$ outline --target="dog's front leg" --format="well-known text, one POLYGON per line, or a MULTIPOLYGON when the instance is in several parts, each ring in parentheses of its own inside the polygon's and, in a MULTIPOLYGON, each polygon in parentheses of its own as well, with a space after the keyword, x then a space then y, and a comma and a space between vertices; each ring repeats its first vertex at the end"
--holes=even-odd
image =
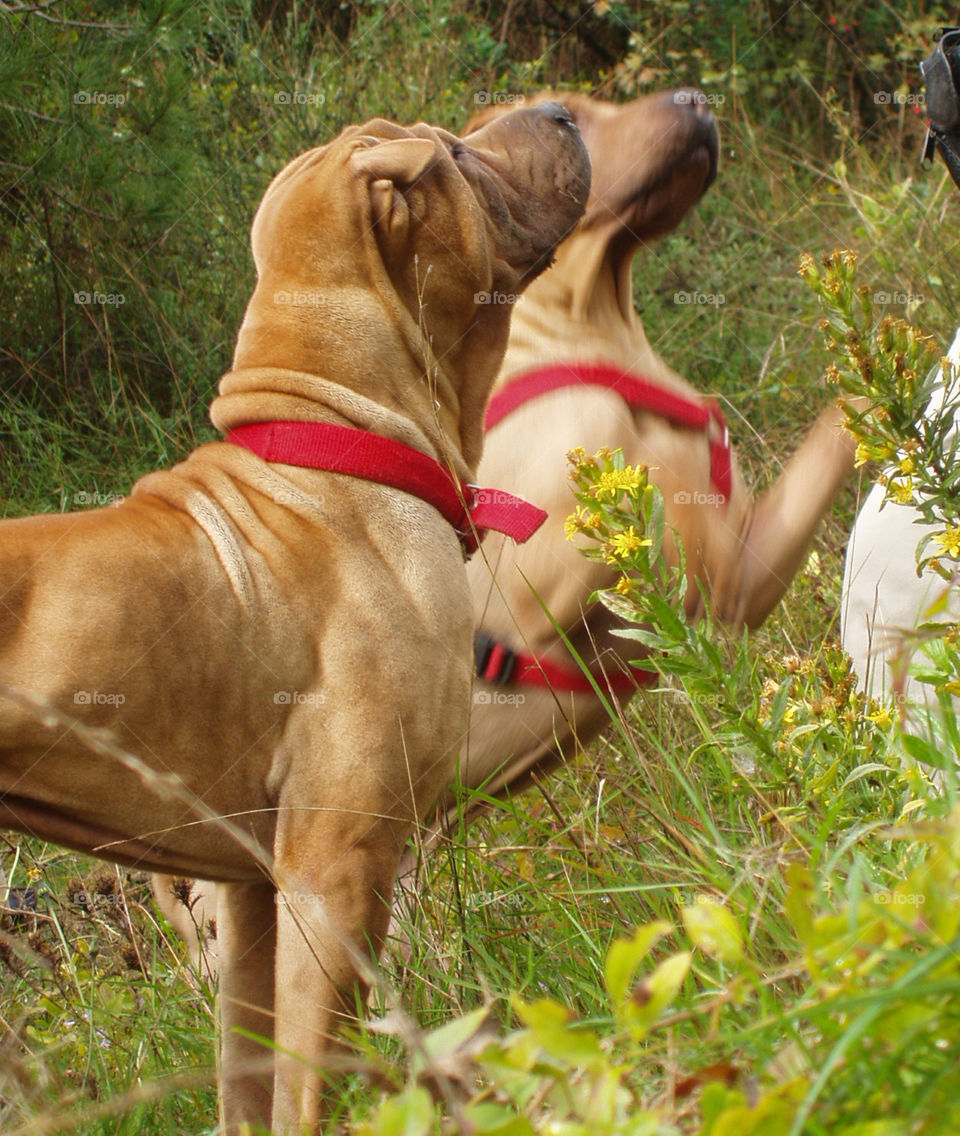
POLYGON ((275 872, 277 881, 276 1038, 278 1047, 273 1119, 276 1134, 318 1131, 323 1118, 322 1094, 325 1082, 337 1078, 338 1034, 344 1022, 355 1020, 366 999, 370 975, 387 930, 393 882, 404 841, 412 828, 369 815, 313 812, 301 809, 286 814, 279 828, 275 872))
MULTIPOLYGON (((763 494, 751 508, 740 536, 741 556, 730 561, 738 566, 737 582, 715 579, 715 613, 735 625, 759 626, 782 597, 804 559, 815 532, 836 493, 854 470, 855 440, 844 428, 845 415, 837 406, 829 406, 820 415, 775 482, 763 494)), ((849 400, 855 410, 866 409, 862 400, 849 400)))
POLYGON ((268 1046, 236 1032, 239 1028, 269 1040, 273 1037, 274 961, 276 945, 276 890, 270 882, 250 884, 220 884, 217 889, 219 950, 222 969, 219 994, 221 1033, 221 1120, 230 1136, 236 1136, 244 1122, 268 1127, 271 1119, 275 1056, 268 1046))

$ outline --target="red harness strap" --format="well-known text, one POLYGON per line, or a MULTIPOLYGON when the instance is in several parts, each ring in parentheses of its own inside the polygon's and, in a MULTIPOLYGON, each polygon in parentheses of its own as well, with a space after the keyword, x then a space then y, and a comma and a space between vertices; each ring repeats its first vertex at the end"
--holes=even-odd
POLYGON ((646 377, 636 375, 610 364, 563 363, 531 371, 512 381, 489 401, 484 426, 489 431, 505 417, 524 403, 554 390, 574 386, 599 386, 616 391, 631 408, 645 410, 680 426, 707 431, 713 422, 715 435, 710 439, 711 479, 723 504, 729 499, 732 479, 732 460, 727 423, 716 401, 702 402, 685 398, 665 389, 646 377))
POLYGON ((389 438, 365 431, 332 423, 276 421, 242 425, 231 430, 225 441, 249 449, 266 461, 342 473, 398 488, 431 503, 455 529, 468 555, 475 552, 485 532, 492 530, 506 534, 521 543, 529 538, 547 517, 546 512, 510 494, 457 482, 448 470, 424 453, 389 438))
POLYGON ((478 677, 491 684, 500 685, 516 684, 542 687, 559 691, 594 693, 594 683, 602 690, 606 689, 613 693, 628 694, 640 687, 650 685, 657 677, 655 673, 637 668, 629 668, 628 672, 617 670, 609 674, 592 672, 593 681, 583 670, 541 658, 528 653, 514 651, 483 632, 477 632, 474 637, 475 669, 478 677))
MULTIPOLYGON (((714 425, 714 435, 710 440, 711 478, 721 505, 729 499, 732 482, 732 458, 726 421, 716 401, 702 402, 690 400, 665 389, 653 381, 609 364, 562 363, 531 371, 513 380, 491 398, 485 417, 485 427, 488 431, 523 404, 551 391, 572 386, 599 386, 616 391, 631 408, 645 410, 680 426, 707 431, 714 425)), ((531 654, 516 652, 481 631, 475 637, 476 674, 483 680, 495 684, 513 683, 546 687, 554 690, 586 693, 594 691, 593 681, 582 670, 538 658, 531 654)), ((609 676, 594 672, 593 679, 601 689, 606 688, 615 693, 628 693, 638 687, 652 684, 657 676, 652 672, 631 667, 629 673, 618 672, 609 676)))

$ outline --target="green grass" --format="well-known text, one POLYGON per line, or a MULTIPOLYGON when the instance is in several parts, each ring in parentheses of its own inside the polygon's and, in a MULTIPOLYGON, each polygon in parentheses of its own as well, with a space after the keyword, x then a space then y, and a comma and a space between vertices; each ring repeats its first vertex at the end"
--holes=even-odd
MULTIPOLYGON (((760 1096, 838 1060, 810 1104, 804 1134, 954 1133, 956 1080, 928 1033, 939 1028, 956 1064, 955 975, 946 959, 937 974, 913 977, 905 999, 892 986, 931 951, 930 942, 894 942, 856 990, 815 953, 841 931, 824 923, 805 939, 792 906, 799 867, 811 872, 811 906, 857 929, 860 898, 886 890, 924 863, 923 845, 890 840, 886 827, 918 800, 923 814, 945 814, 956 793, 932 801, 917 780, 901 776, 895 738, 862 724, 823 729, 809 707, 839 683, 827 645, 835 639, 842 550, 859 491, 856 483, 842 493, 816 541, 817 556, 749 646, 724 642, 743 714, 760 712, 765 680, 787 684, 786 655, 824 664, 789 694, 829 744, 791 760, 746 740, 741 717, 678 692, 639 699, 586 756, 519 800, 494 803, 488 816, 425 860, 421 900, 384 958, 384 980, 425 1031, 489 1004, 501 1033, 521 1023, 508 995, 558 1001, 630 1065, 624 1081, 634 1111, 661 1110, 653 1130, 699 1132, 705 1122, 701 1092, 677 1092, 698 1069, 723 1065, 760 1096), (628 1042, 604 986, 604 965, 614 940, 658 919, 674 924, 702 893, 723 898, 743 934, 747 964, 740 968, 696 951, 692 974, 654 1031, 628 1042), (843 785, 867 753, 882 769, 843 785)), ((86 150, 107 144, 111 124, 101 115, 93 140, 61 142, 43 176, 82 200, 78 211, 51 197, 51 252, 28 194, 13 237, 0 239, 0 256, 23 274, 2 300, 5 326, 21 329, 0 358, 0 515, 73 509, 76 493, 124 494, 140 473, 173 462, 212 434, 204 411, 229 354, 252 278, 246 233, 256 198, 285 157, 373 113, 457 125, 471 112, 478 83, 552 80, 551 62, 504 59, 495 34, 469 10, 433 2, 418 6, 419 21, 371 4, 358 17, 350 47, 301 27, 196 26, 174 5, 166 18, 181 30, 162 52, 130 63, 152 97, 150 69, 179 76, 164 136, 142 119, 124 126, 144 141, 135 168, 163 155, 155 196, 84 197, 86 150), (64 292, 84 286, 128 292, 123 321, 104 311, 79 313, 59 354, 50 273, 64 292), (272 92, 297 88, 324 92, 324 103, 283 111, 272 92), (89 211, 109 206, 118 218, 106 242, 89 211), (212 33, 233 57, 229 65, 209 46, 212 33)), ((773 478, 826 398, 816 303, 796 273, 799 254, 847 246, 859 252, 862 276, 889 293, 925 297, 909 311, 946 343, 959 319, 960 297, 943 256, 943 234, 956 227, 957 201, 941 169, 924 175, 913 165, 920 120, 894 116, 860 142, 856 117, 825 90, 803 103, 817 120, 774 131, 764 104, 730 88, 721 116, 720 179, 681 229, 638 257, 634 292, 650 339, 675 368, 723 398, 741 459, 758 488, 773 478), (677 305, 677 290, 723 295, 723 304, 677 305)), ((216 1128, 214 994, 189 972, 184 950, 154 912, 145 879, 36 842, 10 838, 2 858, 12 886, 40 889, 38 913, 4 916, 0 1125, 5 1133, 157 1134, 216 1128), (75 902, 80 879, 94 902, 75 902)), ((412 1077, 397 1036, 361 1030, 360 1051, 397 1087, 412 1077)), ((8 37, 0 52, 0 83, 42 68, 23 43, 8 37)), ((355 1077, 340 1112, 358 1127, 378 1094, 355 1077)), ((23 115, 17 153, 39 163, 51 138, 23 115)), ((463 1108, 475 1090, 468 1064, 450 1091, 463 1108)), ((688 946, 680 930, 656 958, 688 946)), ((947 909, 957 888, 948 879, 940 889, 947 909)), ((762 1132, 792 1131, 772 1119, 762 1132)))

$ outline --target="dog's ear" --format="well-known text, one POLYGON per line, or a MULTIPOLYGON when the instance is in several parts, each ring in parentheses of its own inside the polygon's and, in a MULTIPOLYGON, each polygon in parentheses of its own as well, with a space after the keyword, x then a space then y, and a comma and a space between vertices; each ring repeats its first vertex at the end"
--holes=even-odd
POLYGON ((409 211, 403 196, 403 190, 415 183, 438 158, 437 144, 425 138, 407 137, 388 140, 354 152, 351 159, 354 170, 369 181, 369 194, 373 219, 385 232, 389 232, 394 240, 401 241, 407 231, 409 220, 409 211))
POLYGON ((408 186, 418 179, 437 158, 437 147, 434 142, 423 138, 400 138, 382 142, 372 146, 354 151, 352 162, 355 169, 374 180, 387 180, 401 187, 408 186))

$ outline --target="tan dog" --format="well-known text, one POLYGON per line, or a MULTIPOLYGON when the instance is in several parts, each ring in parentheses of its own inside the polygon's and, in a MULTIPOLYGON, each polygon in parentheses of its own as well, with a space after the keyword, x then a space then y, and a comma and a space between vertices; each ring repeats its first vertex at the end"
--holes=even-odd
MULTIPOLYGON (((705 592, 715 615, 733 627, 760 625, 784 594, 834 493, 853 470, 854 446, 836 406, 825 409, 776 482, 754 501, 732 456, 728 500, 720 503, 711 451, 720 430, 682 428, 647 410, 630 408, 617 392, 586 385, 553 391, 520 406, 489 432, 480 476, 508 490, 520 488, 549 511, 549 520, 524 549, 515 551, 492 539, 468 571, 479 627, 497 642, 570 668, 570 654, 540 602, 595 672, 623 677, 637 646, 607 633, 614 620, 602 605, 589 605, 590 593, 615 583, 612 569, 584 558, 562 529, 574 501, 565 478, 565 454, 578 445, 591 454, 602 447, 621 448, 628 463, 646 463, 664 498, 666 526, 680 535, 687 557, 689 615, 697 615, 705 592)), ((559 95, 581 129, 593 163, 593 184, 585 218, 559 251, 556 265, 527 293, 515 316, 497 390, 505 389, 520 375, 552 363, 606 363, 693 403, 702 402, 699 393, 652 351, 633 307, 630 264, 643 243, 673 229, 714 179, 718 144, 715 122, 700 91, 680 90, 617 106, 578 96, 559 95)), ((504 687, 481 683, 474 697, 469 743, 460 770, 466 784, 494 792, 518 788, 530 774, 574 753, 608 722, 607 714, 596 695, 534 686, 512 687, 525 701, 503 699, 504 687)), ((475 120, 478 126, 495 120, 492 111, 475 120)))
MULTIPOLYGON (((575 505, 567 477, 566 453, 576 446, 622 448, 629 463, 647 462, 665 498, 667 524, 681 534, 688 559, 690 611, 695 615, 704 588, 716 614, 732 625, 757 626, 780 600, 837 488, 853 469, 854 447, 833 406, 822 414, 778 480, 754 502, 733 459, 729 499, 720 506, 711 471, 712 432, 679 428, 650 412, 631 409, 615 391, 586 386, 553 391, 524 404, 488 432, 480 479, 523 495, 549 510, 549 522, 520 550, 491 537, 468 567, 478 629, 509 650, 526 652, 547 663, 575 670, 569 653, 540 600, 593 670, 623 677, 636 646, 607 633, 615 621, 601 605, 588 605, 592 591, 614 584, 613 570, 585 558, 564 535, 564 521, 575 505)), ((699 393, 652 350, 632 304, 631 261, 644 243, 674 229, 715 178, 718 144, 716 124, 700 92, 684 90, 649 96, 621 106, 566 93, 540 96, 563 101, 575 118, 590 152, 594 178, 585 218, 558 251, 556 264, 528 290, 513 317, 507 354, 495 387, 502 392, 519 376, 553 363, 602 362, 652 379, 657 386, 699 403, 699 393)), ((533 771, 542 772, 592 739, 609 719, 594 693, 572 693, 560 687, 486 683, 476 679, 468 745, 461 754, 460 781, 491 794, 522 789, 533 771)), ((215 897, 209 884, 180 880, 178 890, 190 909, 166 885, 160 904, 192 947, 203 934, 207 967, 215 969, 215 897)), ((496 121, 503 111, 493 107, 472 121, 474 129, 496 121)), ((415 868, 409 856, 403 866, 404 877, 415 868)))
MULTIPOLYGON (((271 464, 238 444, 204 445, 174 469, 142 478, 120 507, 4 522, 0 533, 0 754, 0 824, 154 872, 199 874, 220 881, 222 1115, 230 1133, 249 1121, 287 1134, 319 1125, 323 1059, 341 1016, 354 1011, 363 987, 356 968, 383 940, 398 860, 414 825, 449 780, 468 720, 472 620, 461 545, 452 525, 427 500, 387 485, 288 462, 271 464), (108 730, 142 765, 96 752, 64 722, 108 730), (278 1056, 235 1033, 235 1026, 275 1040, 278 1056), (53 708, 40 716, 31 699, 53 708)), ((581 215, 590 178, 586 151, 566 112, 556 105, 517 110, 465 142, 442 130, 373 121, 297 158, 270 184, 251 232, 258 282, 211 416, 220 429, 280 420, 359 428, 434 458, 461 480, 472 480, 481 449, 481 414, 506 344, 510 305, 477 302, 477 293, 517 294, 550 261, 554 247, 581 215)))

